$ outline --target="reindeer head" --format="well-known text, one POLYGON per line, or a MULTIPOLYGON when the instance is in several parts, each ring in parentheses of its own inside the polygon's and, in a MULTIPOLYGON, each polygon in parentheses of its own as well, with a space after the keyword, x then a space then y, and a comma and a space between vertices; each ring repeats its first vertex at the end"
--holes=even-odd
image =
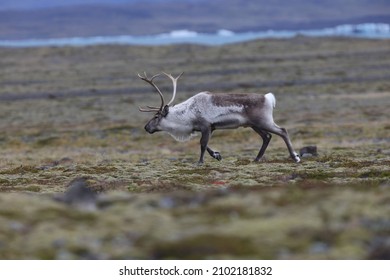
POLYGON ((146 109, 139 107, 140 112, 156 112, 154 116, 145 126, 145 130, 151 134, 155 132, 160 131, 159 125, 162 119, 168 115, 169 111, 169 107, 173 102, 176 96, 177 80, 181 77, 182 73, 177 77, 175 78, 171 75, 164 72, 162 73, 171 79, 173 84, 173 95, 170 101, 166 105, 165 103, 163 94, 157 86, 153 81, 157 77, 162 74, 156 74, 149 79, 144 71, 144 76, 138 75, 139 78, 148 83, 156 90, 159 95, 161 99, 161 103, 160 107, 151 106, 147 106, 148 109, 146 109))

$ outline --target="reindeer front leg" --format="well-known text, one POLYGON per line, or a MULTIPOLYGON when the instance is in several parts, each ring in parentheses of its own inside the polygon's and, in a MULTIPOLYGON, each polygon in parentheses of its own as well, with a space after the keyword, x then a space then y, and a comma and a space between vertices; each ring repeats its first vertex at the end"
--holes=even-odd
POLYGON ((202 135, 200 141, 200 147, 201 149, 200 158, 198 162, 198 165, 202 165, 204 162, 204 154, 207 148, 209 147, 207 147, 210 137, 211 133, 211 128, 209 127, 205 127, 201 129, 201 133, 202 135))
POLYGON ((207 146, 212 132, 211 128, 208 127, 201 130, 202 136, 200 141, 201 149, 201 153, 200 158, 198 163, 199 165, 203 164, 205 149, 210 155, 210 156, 219 161, 223 160, 222 159, 222 157, 220 153, 212 150, 212 149, 207 146))

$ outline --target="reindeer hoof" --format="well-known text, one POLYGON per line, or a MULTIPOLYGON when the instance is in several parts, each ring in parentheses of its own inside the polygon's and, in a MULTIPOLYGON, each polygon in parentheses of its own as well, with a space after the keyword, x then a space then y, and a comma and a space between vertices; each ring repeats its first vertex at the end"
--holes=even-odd
POLYGON ((220 153, 218 152, 214 152, 213 157, 214 158, 219 161, 223 160, 222 159, 222 157, 220 153))
POLYGON ((301 161, 300 156, 295 152, 293 157, 292 157, 295 162, 298 163, 301 161))

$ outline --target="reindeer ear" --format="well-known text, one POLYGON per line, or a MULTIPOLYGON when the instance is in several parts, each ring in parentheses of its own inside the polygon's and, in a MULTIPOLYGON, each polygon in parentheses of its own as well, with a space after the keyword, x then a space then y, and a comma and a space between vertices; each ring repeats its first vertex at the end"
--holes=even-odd
POLYGON ((165 105, 162 111, 162 116, 165 117, 166 117, 169 112, 169 105, 165 105))

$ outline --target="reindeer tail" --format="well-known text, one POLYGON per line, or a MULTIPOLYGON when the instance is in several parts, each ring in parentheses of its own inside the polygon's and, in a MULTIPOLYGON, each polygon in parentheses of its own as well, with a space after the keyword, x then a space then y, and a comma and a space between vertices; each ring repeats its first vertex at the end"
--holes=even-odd
POLYGON ((272 94, 274 93, 268 93, 265 95, 266 103, 267 103, 271 105, 273 109, 274 107, 275 109, 276 103, 276 99, 274 95, 272 94))

